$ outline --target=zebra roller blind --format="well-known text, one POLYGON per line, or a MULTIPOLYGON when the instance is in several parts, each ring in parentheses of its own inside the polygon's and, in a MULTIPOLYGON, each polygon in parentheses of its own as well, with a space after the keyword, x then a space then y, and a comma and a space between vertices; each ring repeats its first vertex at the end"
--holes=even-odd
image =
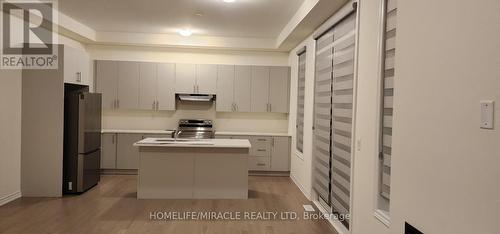
MULTIPOLYGON (((323 201, 330 206, 334 212, 341 214, 350 214, 351 180, 352 135, 354 88, 355 50, 356 34, 356 11, 348 15, 323 35, 317 39, 315 92, 314 121, 314 180, 313 187, 323 201)), ((349 228, 348 221, 342 223, 349 228)))
POLYGON ((315 86, 314 109, 314 126, 313 151, 314 155, 313 180, 313 188, 318 194, 319 198, 323 200, 328 205, 330 205, 330 193, 331 185, 330 181, 331 175, 331 142, 332 90, 332 86, 333 66, 331 57, 333 50, 333 31, 331 30, 316 40, 315 86))
POLYGON ((303 146, 304 112, 304 108, 305 86, 305 80, 306 58, 306 50, 299 54, 298 59, 298 75, 297 106, 296 129, 296 147, 299 152, 303 153, 303 146))
POLYGON ((353 104, 353 92, 355 45, 356 14, 354 12, 336 26, 333 31, 334 36, 333 49, 333 85, 332 108, 332 192, 332 206, 333 210, 341 214, 349 214, 350 210, 351 159, 352 140, 353 104))
POLYGON ((395 48, 396 26, 397 4, 397 0, 386 0, 385 23, 385 36, 384 49, 385 47, 383 70, 383 108, 382 112, 383 118, 382 117, 381 158, 382 161, 381 166, 382 173, 381 193, 382 197, 389 199, 390 195, 391 156, 392 154, 392 133, 393 111, 394 76, 395 72, 394 65, 395 67, 395 48))

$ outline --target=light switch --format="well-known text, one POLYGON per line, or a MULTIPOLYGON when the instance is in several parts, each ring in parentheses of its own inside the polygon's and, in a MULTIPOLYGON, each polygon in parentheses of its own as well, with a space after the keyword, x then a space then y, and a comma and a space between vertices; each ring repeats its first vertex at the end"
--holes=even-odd
POLYGON ((486 129, 493 129, 494 115, 494 101, 489 100, 485 100, 480 102, 481 106, 481 128, 486 129))

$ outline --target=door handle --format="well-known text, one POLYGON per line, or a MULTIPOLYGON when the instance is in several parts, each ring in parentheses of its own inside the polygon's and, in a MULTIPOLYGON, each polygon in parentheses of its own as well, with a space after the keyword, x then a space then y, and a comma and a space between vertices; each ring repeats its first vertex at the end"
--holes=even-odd
POLYGON ((159 108, 159 101, 156 101, 156 109, 158 112, 159 108))
POLYGON ((117 99, 117 107, 119 110, 120 106, 120 101, 121 100, 117 99))
POLYGON ((257 163, 257 166, 266 166, 266 164, 264 163, 257 163))
POLYGON ((156 101, 154 101, 152 105, 152 109, 155 110, 156 108, 156 101))

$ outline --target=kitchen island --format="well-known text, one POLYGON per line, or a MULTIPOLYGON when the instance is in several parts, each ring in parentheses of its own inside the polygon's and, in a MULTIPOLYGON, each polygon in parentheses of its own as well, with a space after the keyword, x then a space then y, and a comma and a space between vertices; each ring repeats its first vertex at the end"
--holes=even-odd
POLYGON ((133 145, 139 147, 139 161, 137 199, 248 199, 248 157, 250 145, 249 140, 229 139, 216 139, 196 140, 164 138, 146 138, 133 145))

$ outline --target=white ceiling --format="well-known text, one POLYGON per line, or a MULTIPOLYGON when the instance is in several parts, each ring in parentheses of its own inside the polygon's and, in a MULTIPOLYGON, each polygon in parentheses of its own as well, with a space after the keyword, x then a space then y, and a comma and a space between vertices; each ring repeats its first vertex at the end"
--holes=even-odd
POLYGON ((294 15, 305 0, 237 0, 233 3, 225 3, 221 0, 59 0, 59 10, 65 14, 97 31, 106 32, 151 33, 175 33, 178 28, 190 28, 194 31, 195 35, 206 36, 237 37, 268 38, 276 38, 294 15), (196 16, 199 12, 202 16, 196 16))

